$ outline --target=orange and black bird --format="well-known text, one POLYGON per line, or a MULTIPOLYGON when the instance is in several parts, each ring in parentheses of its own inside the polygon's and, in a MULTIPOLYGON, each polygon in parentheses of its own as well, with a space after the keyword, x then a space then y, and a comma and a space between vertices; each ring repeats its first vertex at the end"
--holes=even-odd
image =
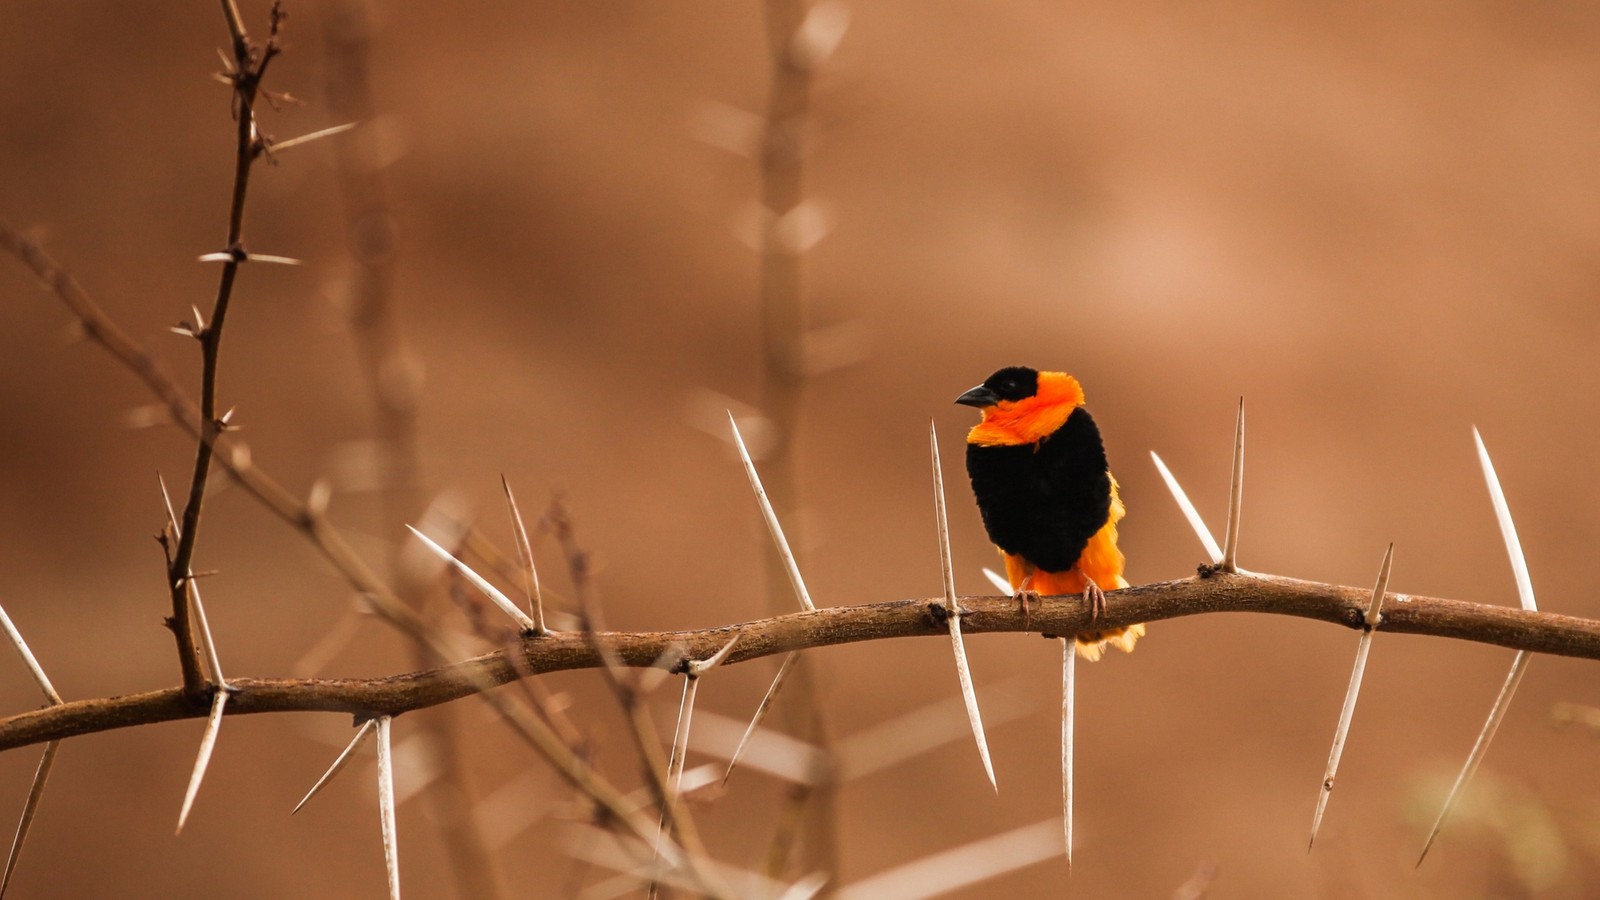
MULTIPOLYGON (((1125 514, 1115 478, 1111 475, 1099 429, 1085 407, 1083 389, 1072 375, 1007 366, 956 399, 956 403, 980 408, 983 418, 967 435, 967 468, 986 532, 1002 553, 1010 585, 1024 606, 1041 595, 1081 594, 1091 605, 1092 617, 1104 612, 1104 592, 1129 586, 1123 575, 1125 559, 1117 544, 1117 523, 1125 514)), ((1146 626, 1140 625, 1082 634, 1076 637, 1077 652, 1090 661, 1099 659, 1108 643, 1130 653, 1146 626)))

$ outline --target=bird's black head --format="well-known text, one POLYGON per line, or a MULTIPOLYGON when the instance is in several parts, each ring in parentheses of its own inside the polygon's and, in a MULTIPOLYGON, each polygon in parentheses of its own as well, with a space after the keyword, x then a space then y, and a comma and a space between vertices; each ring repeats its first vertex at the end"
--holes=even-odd
POLYGON ((981 408, 992 406, 1002 401, 1021 401, 1037 394, 1039 383, 1039 371, 1027 367, 1013 366, 1000 369, 994 373, 980 385, 964 393, 956 399, 955 403, 981 408))

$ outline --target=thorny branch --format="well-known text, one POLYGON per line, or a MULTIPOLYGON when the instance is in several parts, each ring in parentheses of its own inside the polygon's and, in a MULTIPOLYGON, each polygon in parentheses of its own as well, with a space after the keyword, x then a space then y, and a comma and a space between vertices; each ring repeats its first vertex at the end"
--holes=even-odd
MULTIPOLYGON (((235 691, 226 709, 229 715, 298 711, 346 712, 362 719, 411 711, 460 699, 485 688, 548 672, 604 666, 598 647, 622 665, 645 668, 656 663, 667 649, 678 646, 685 658, 707 658, 721 648, 736 631, 743 634, 724 666, 815 647, 897 638, 947 636, 944 624, 929 611, 943 599, 923 598, 802 612, 717 628, 689 631, 585 634, 557 633, 522 640, 514 662, 503 650, 437 668, 367 679, 229 679, 235 691)), ((1250 612, 1293 616, 1360 628, 1372 590, 1264 575, 1219 573, 1208 569, 1200 576, 1108 592, 1108 610, 1094 623, 1078 597, 1052 599, 1024 615, 1011 597, 961 597, 966 633, 1044 633, 1060 635, 1199 614, 1250 612)), ((1600 620, 1388 592, 1379 631, 1453 638, 1532 652, 1600 660, 1600 620)), ((186 701, 180 687, 140 694, 65 703, 0 719, 0 751, 78 735, 204 715, 207 711, 186 701)))
POLYGON ((248 257, 242 242, 243 217, 252 166, 267 147, 256 126, 255 107, 268 65, 279 52, 279 30, 285 14, 276 2, 270 13, 269 35, 264 45, 257 46, 245 33, 231 1, 223 4, 230 32, 234 58, 226 79, 232 84, 237 131, 234 177, 223 268, 208 323, 194 322, 192 332, 202 347, 202 374, 198 424, 200 429, 189 495, 183 511, 181 532, 174 536, 178 544, 169 559, 168 580, 174 611, 168 623, 176 638, 185 689, 194 697, 202 692, 203 674, 188 612, 187 584, 200 528, 201 513, 215 451, 215 435, 225 428, 225 417, 219 420, 216 398, 222 336, 239 267, 248 257))

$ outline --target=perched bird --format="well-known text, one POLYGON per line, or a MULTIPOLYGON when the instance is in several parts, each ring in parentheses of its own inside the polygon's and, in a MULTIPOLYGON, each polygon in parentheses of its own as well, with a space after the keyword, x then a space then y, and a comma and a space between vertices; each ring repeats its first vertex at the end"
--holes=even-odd
MULTIPOLYGON (((987 534, 1003 554, 1008 581, 1025 607, 1041 595, 1081 594, 1090 604, 1093 618, 1102 614, 1106 603, 1103 592, 1129 586, 1123 576, 1124 556, 1117 546, 1117 523, 1125 514, 1115 478, 1110 473, 1099 429, 1084 406, 1083 389, 1070 374, 1007 366, 956 399, 956 403, 980 408, 983 418, 967 435, 967 468, 987 534)), ((1077 635, 1077 652, 1090 661, 1099 659, 1108 643, 1130 653, 1145 630, 1144 624, 1077 635)))

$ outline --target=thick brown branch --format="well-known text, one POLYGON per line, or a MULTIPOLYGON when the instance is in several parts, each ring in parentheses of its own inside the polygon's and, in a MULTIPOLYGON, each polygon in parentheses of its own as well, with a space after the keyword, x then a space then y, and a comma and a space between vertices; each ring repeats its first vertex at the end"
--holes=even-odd
MULTIPOLYGON (((601 666, 594 642, 569 631, 523 640, 520 666, 511 665, 504 650, 435 669, 369 679, 229 679, 237 691, 226 708, 229 715, 280 712, 340 712, 362 717, 399 714, 467 697, 485 685, 500 685, 527 675, 601 666)), ((669 646, 678 645, 687 658, 704 658, 718 651, 736 631, 743 635, 725 665, 802 649, 865 641, 948 634, 931 610, 941 598, 894 601, 858 607, 827 608, 705 630, 602 634, 604 644, 625 665, 643 667, 653 664, 669 646)), ((1130 588, 1107 594, 1108 610, 1093 626, 1102 628, 1209 613, 1250 612, 1297 616, 1359 628, 1371 589, 1331 585, 1263 575, 1216 574, 1130 588)), ((1554 655, 1600 659, 1600 621, 1454 600, 1389 593, 1385 601, 1380 631, 1447 637, 1554 655)), ((180 689, 68 703, 0 719, 0 750, 106 730, 205 715, 206 711, 186 701, 180 689)), ((1090 627, 1087 607, 1077 598, 1050 599, 1025 614, 1010 597, 961 597, 965 633, 1036 632, 1065 635, 1090 627)))

